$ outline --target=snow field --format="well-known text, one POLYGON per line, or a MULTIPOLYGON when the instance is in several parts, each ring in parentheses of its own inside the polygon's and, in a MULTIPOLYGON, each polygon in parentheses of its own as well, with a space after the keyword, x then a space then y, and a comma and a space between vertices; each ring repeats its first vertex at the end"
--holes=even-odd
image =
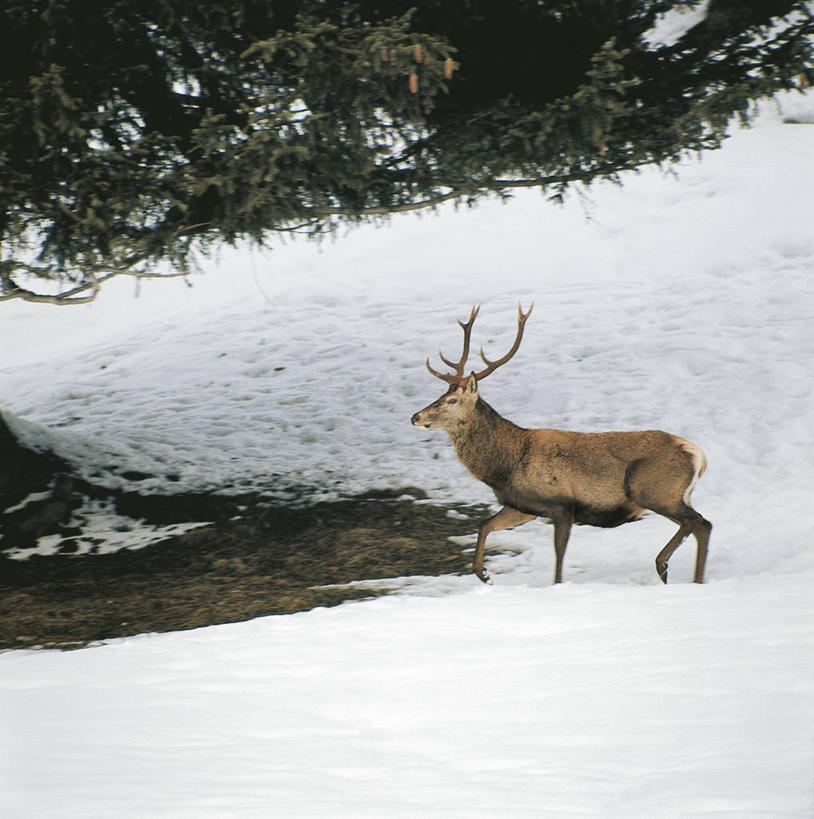
POLYGON ((42 674, 50 655, 17 652, 3 657, 3 687, 17 702, 4 721, 17 740, 7 771, 13 787, 4 804, 7 816, 64 816, 65 804, 82 806, 75 816, 106 817, 114 804, 128 816, 395 816, 494 817, 633 816, 798 817, 810 803, 811 681, 814 665, 808 581, 796 575, 723 581, 704 587, 630 588, 592 584, 542 589, 479 587, 465 594, 435 598, 394 598, 186 633, 130 639, 86 651, 59 655, 59 674, 42 674))

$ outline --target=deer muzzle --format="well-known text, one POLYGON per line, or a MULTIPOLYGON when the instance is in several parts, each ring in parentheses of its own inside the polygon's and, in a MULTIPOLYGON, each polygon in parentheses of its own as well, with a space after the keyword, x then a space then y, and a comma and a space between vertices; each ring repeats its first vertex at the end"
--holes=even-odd
POLYGON ((432 428, 431 420, 427 414, 427 409, 416 412, 412 417, 411 420, 412 425, 416 427, 422 427, 428 429, 432 428))

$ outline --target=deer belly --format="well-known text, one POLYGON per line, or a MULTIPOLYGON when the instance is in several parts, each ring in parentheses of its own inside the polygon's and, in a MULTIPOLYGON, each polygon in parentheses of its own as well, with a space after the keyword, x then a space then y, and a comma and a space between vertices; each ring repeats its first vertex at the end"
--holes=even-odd
POLYGON ((525 513, 546 518, 558 517, 563 510, 573 510, 575 523, 607 528, 615 527, 627 522, 639 519, 645 510, 628 501, 619 503, 595 504, 573 498, 566 493, 558 494, 553 484, 546 488, 551 491, 540 492, 538 487, 520 486, 506 482, 487 480, 499 503, 525 513))
POLYGON ((576 523, 606 528, 611 528, 640 518, 644 510, 632 504, 625 504, 614 507, 605 508, 581 504, 577 504, 574 509, 574 519, 576 523))

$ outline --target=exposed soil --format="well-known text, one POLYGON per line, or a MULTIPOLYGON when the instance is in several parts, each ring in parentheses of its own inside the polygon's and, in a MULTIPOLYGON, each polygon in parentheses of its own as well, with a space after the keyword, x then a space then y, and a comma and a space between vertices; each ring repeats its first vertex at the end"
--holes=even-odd
POLYGON ((37 453, 20 446, 0 416, 0 649, 31 647, 71 648, 102 640, 148 632, 163 632, 250 619, 258 616, 302 611, 387 592, 386 582, 379 591, 335 585, 408 576, 468 573, 473 556, 447 538, 474 533, 486 509, 471 507, 455 510, 429 504, 417 487, 371 492, 365 496, 303 508, 272 506, 263 497, 210 494, 153 495, 116 491, 77 479, 69 464, 49 453, 37 453), (166 524, 215 521, 142 548, 79 555, 78 543, 92 539, 82 529, 82 516, 75 512, 90 500, 101 500, 128 520, 126 531, 166 524), (9 550, 25 553, 45 537, 57 538, 56 553, 46 556, 34 554, 23 560, 9 558, 9 550))
MULTIPOLYGON (((75 648, 96 641, 141 633, 171 631, 339 604, 345 600, 373 596, 378 592, 353 588, 322 588, 352 581, 468 572, 473 557, 448 540, 449 535, 468 535, 476 530, 476 516, 469 520, 447 516, 448 509, 406 499, 374 497, 320 504, 306 509, 252 506, 235 519, 223 497, 213 496, 208 505, 210 511, 220 505, 221 520, 139 550, 123 550, 110 554, 33 556, 24 561, 0 558, 0 648, 43 647, 75 648)), ((120 499, 119 508, 128 507, 141 516, 153 509, 156 518, 180 520, 208 501, 202 496, 163 498, 127 495, 120 499)))

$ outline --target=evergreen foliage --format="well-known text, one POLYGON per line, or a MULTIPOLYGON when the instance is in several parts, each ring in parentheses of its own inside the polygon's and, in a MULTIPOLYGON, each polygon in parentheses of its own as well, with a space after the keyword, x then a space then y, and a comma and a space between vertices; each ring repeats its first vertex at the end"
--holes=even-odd
POLYGON ((784 89, 804 87, 812 77, 811 4, 797 0, 711 0, 707 16, 673 44, 654 43, 647 37, 660 14, 697 0, 400 0, 385 3, 325 0, 219 3, 117 0, 101 5, 85 0, 9 0, 0 14, 0 297, 68 303, 92 299, 109 276, 187 274, 195 248, 248 239, 264 244, 274 231, 324 232, 341 222, 382 218, 390 213, 532 185, 559 197, 569 186, 719 146, 734 114, 745 120, 754 101, 784 89))

